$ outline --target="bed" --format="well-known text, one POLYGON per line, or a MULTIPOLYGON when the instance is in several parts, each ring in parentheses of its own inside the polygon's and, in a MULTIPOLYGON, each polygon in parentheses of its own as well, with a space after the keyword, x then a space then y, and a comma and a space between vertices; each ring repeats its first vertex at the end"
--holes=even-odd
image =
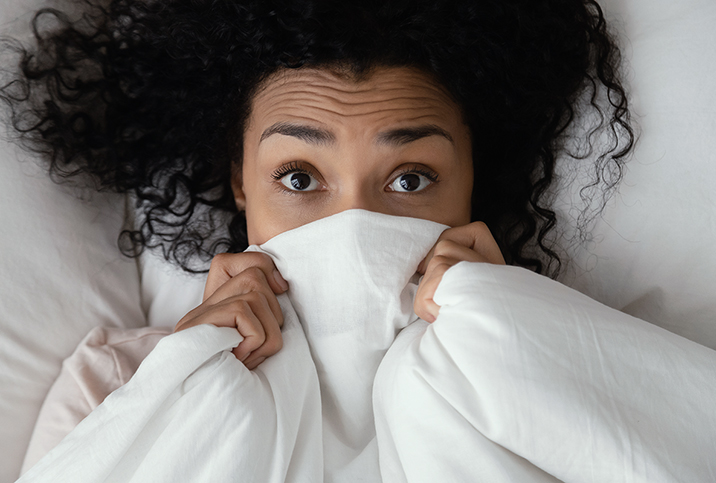
MULTIPOLYGON (((715 252, 710 245, 716 238, 716 153, 716 96, 713 79, 716 72, 716 34, 711 26, 716 20, 716 5, 708 0, 669 2, 658 0, 612 0, 601 2, 623 41, 634 115, 642 134, 619 190, 585 242, 574 244, 567 229, 562 240, 569 260, 560 281, 611 307, 658 326, 711 349, 716 349, 715 252)), ((4 276, 0 288, 0 482, 16 480, 39 408, 61 365, 87 333, 96 326, 118 327, 171 326, 199 302, 203 278, 184 275, 149 253, 138 260, 123 259, 116 248, 116 237, 126 222, 127 202, 120 196, 84 193, 78 198, 75 191, 52 183, 32 158, 4 141, 0 147, 0 227, 0 263, 4 276)), ((27 37, 27 24, 38 3, 13 0, 0 6, 0 27, 4 33, 27 37)), ((575 183, 566 183, 556 195, 555 208, 566 227, 574 222, 575 183)))

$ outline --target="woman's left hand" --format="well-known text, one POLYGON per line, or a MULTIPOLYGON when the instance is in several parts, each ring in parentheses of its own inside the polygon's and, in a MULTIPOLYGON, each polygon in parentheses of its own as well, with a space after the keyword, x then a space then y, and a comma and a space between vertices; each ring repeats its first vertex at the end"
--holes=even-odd
POLYGON ((439 312, 440 307, 432 300, 438 285, 446 271, 454 265, 462 261, 491 263, 504 265, 505 261, 497 244, 487 226, 482 222, 475 222, 470 224, 445 230, 440 236, 434 246, 420 264, 417 271, 424 276, 421 281, 414 302, 414 312, 422 319, 428 322, 434 322, 439 312))

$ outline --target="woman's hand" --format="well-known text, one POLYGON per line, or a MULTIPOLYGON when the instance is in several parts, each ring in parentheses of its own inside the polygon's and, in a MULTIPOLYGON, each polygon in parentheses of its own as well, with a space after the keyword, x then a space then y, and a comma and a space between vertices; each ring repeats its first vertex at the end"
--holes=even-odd
POLYGON ((414 311, 419 317, 428 322, 434 322, 437 317, 440 308, 433 300, 436 289, 446 271, 451 267, 461 261, 482 262, 497 264, 506 264, 499 248, 490 231, 483 222, 475 222, 467 225, 448 229, 443 232, 434 246, 418 267, 418 272, 424 276, 420 283, 414 302, 414 311))
POLYGON ((268 357, 279 351, 282 346, 281 328, 283 324, 283 316, 276 295, 283 293, 288 289, 288 284, 281 276, 270 257, 262 253, 254 252, 247 252, 236 254, 219 254, 212 260, 203 298, 203 303, 180 320, 173 331, 177 332, 201 324, 210 324, 221 327, 234 327, 245 339, 231 352, 250 369, 254 369, 268 357))

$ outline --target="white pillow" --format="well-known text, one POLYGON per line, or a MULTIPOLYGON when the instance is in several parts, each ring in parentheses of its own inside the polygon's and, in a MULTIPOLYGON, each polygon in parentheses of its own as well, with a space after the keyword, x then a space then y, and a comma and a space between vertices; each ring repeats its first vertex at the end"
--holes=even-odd
MULTIPOLYGON (((124 224, 125 200, 124 196, 104 194, 85 194, 86 202, 78 199, 74 190, 52 183, 39 160, 4 141, 0 141, 0 270, 3 275, 0 288, 0 483, 15 482, 41 405, 50 386, 58 375, 62 361, 70 355, 83 337, 95 326, 140 327, 150 321, 155 325, 173 325, 187 312, 201 302, 204 277, 189 277, 147 252, 139 261, 123 257, 117 247, 117 238, 124 224), (144 283, 140 288, 140 275, 144 283)), ((0 2, 0 35, 10 35, 27 41, 30 37, 29 24, 35 11, 40 7, 60 3, 20 0, 0 2)))
MULTIPOLYGON (((605 304, 656 324, 712 348, 716 348, 716 251, 713 247, 716 236, 716 92, 714 81, 716 72, 716 3, 711 0, 603 0, 602 4, 612 25, 621 31, 623 41, 634 116, 641 129, 641 137, 618 192, 595 225, 592 242, 571 250, 572 265, 563 278, 564 282, 605 304)), ((570 221, 570 199, 557 206, 563 220, 570 221)))
POLYGON ((13 481, 18 475, 20 466, 38 411, 47 391, 59 372, 61 362, 71 353, 82 338, 95 326, 136 327, 146 324, 140 305, 138 272, 135 261, 123 257, 117 249, 116 241, 123 222, 124 202, 120 196, 95 195, 90 202, 79 201, 73 194, 51 182, 45 172, 11 146, 4 143, 0 146, 0 223, 4 233, 0 240, 0 267, 4 275, 0 281, 0 423, 3 432, 0 442, 0 481, 13 481))
POLYGON ((79 201, 73 194, 51 182, 46 173, 4 142, 0 147, 0 224, 4 230, 0 242, 0 268, 4 276, 0 280, 0 384, 0 481, 12 481, 16 479, 35 420, 45 395, 58 373, 62 360, 69 356, 82 338, 95 326, 136 327, 147 324, 140 305, 139 275, 135 261, 122 256, 117 249, 117 238, 123 222, 124 200, 120 196, 95 195, 90 202, 79 201))
POLYGON ((95 326, 136 327, 146 324, 140 305, 139 275, 135 261, 121 256, 115 242, 123 223, 124 201, 120 196, 94 195, 90 203, 81 201, 68 191, 54 184, 43 170, 34 165, 35 161, 2 141, 0 145, 0 220, 0 270, 4 276, 0 280, 0 429, 0 482, 10 482, 16 479, 42 401, 59 371, 62 360, 69 356, 82 338, 95 326))
POLYGON ((154 251, 145 250, 138 259, 140 271, 141 287, 141 300, 143 312, 147 315, 147 325, 155 327, 168 327, 173 328, 180 319, 190 311, 201 304, 206 280, 208 274, 191 274, 184 271, 176 265, 170 264, 158 253, 154 251))

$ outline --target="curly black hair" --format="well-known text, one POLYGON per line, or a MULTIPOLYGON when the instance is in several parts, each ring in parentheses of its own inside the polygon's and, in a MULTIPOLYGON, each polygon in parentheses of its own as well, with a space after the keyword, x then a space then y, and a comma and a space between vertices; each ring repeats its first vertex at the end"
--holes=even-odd
POLYGON ((620 180, 623 163, 634 142, 626 92, 619 75, 621 53, 607 28, 602 10, 594 0, 387 0, 358 2, 321 0, 112 0, 107 4, 89 0, 75 0, 76 17, 55 9, 40 9, 32 23, 36 44, 30 47, 5 42, 20 55, 18 71, 0 87, 0 98, 9 105, 10 120, 23 144, 46 158, 54 180, 90 175, 98 189, 132 194, 142 215, 137 228, 124 231, 119 243, 123 253, 133 257, 146 248, 162 247, 164 256, 189 271, 204 271, 208 260, 219 251, 242 252, 248 245, 245 216, 236 209, 230 184, 231 174, 242 161, 242 138, 254 91, 268 76, 283 68, 347 66, 357 74, 378 66, 416 67, 438 79, 460 105, 472 136, 474 163, 473 218, 489 225, 507 261, 541 272, 557 272, 561 261, 546 237, 557 221, 549 203, 557 156, 565 150, 567 135, 582 114, 596 113, 599 122, 583 132, 590 151, 597 132, 608 135, 596 157, 572 152, 571 157, 593 164, 591 187, 599 186, 606 199, 620 180))

